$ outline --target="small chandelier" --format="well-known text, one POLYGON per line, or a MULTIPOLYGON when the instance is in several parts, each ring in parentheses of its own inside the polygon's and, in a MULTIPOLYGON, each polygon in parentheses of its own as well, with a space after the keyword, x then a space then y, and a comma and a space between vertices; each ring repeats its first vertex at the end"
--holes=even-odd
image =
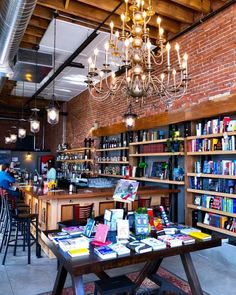
POLYGON ((126 128, 130 129, 134 127, 135 125, 135 121, 137 118, 137 114, 136 114, 133 112, 131 102, 128 107, 127 111, 124 115, 124 119, 126 127, 126 128))
MULTIPOLYGON (((47 122, 52 125, 54 125, 58 123, 59 121, 59 108, 56 106, 55 101, 55 79, 53 79, 53 93, 52 98, 50 102, 49 106, 47 109, 47 122)), ((54 45, 53 60, 54 58, 53 67, 53 74, 55 74, 55 65, 56 47, 56 22, 57 12, 55 12, 54 15, 54 45)))
POLYGON ((31 109, 32 113, 32 114, 29 120, 30 120, 30 131, 33 133, 38 133, 40 129, 40 122, 38 118, 38 114, 36 114, 40 111, 38 110, 40 109, 35 108, 31 109))
MULTIPOLYGON (((26 129, 22 127, 19 127, 18 132, 18 137, 22 139, 26 137, 26 129)), ((22 121, 24 121, 23 119, 22 121)))
POLYGON ((147 26, 155 12, 152 6, 152 0, 149 0, 147 5, 144 3, 148 1, 132 0, 129 7, 129 0, 125 0, 125 11, 121 15, 122 28, 121 32, 114 32, 114 23, 110 22, 110 36, 104 47, 105 49, 105 62, 101 68, 97 67, 97 57, 99 52, 97 48, 94 51, 94 56, 88 59, 88 69, 87 82, 89 91, 92 97, 98 101, 102 101, 118 92, 122 92, 124 96, 138 100, 158 96, 162 102, 169 106, 173 101, 182 97, 186 92, 189 80, 187 68, 188 55, 186 53, 181 57, 179 44, 175 43, 175 48, 177 57, 175 61, 171 60, 171 46, 169 42, 164 46, 164 31, 161 25, 161 18, 157 16, 158 33, 156 45, 156 53, 152 49, 150 30, 147 26), (116 78, 113 64, 118 62, 120 69, 124 69, 125 74, 116 78), (156 67, 161 66, 165 68, 163 72, 156 67))

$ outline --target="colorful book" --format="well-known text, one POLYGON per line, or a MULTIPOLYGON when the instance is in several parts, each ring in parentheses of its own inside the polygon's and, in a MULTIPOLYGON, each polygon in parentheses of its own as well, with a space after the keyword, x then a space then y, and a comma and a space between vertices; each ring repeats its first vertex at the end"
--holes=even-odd
POLYGON ((95 223, 95 220, 91 218, 90 218, 87 223, 84 229, 83 234, 87 237, 91 237, 91 235, 93 231, 95 223))
POLYGON ((88 248, 80 248, 76 249, 72 249, 68 251, 68 254, 72 257, 76 257, 88 255, 90 254, 90 252, 88 248))
POLYGON ((158 240, 163 241, 165 243, 166 243, 167 246, 172 247, 177 247, 182 246, 182 241, 174 237, 174 234, 173 236, 171 235, 161 235, 163 236, 158 236, 158 240))
POLYGON ((190 232, 189 235, 190 236, 197 239, 204 241, 212 240, 211 239, 211 235, 206 234, 201 232, 190 232))
POLYGON ((187 227, 182 229, 181 228, 180 233, 188 235, 192 232, 200 232, 202 231, 198 229, 193 227, 187 227))
POLYGON ((136 252, 137 253, 143 253, 150 252, 152 251, 152 247, 146 244, 141 242, 142 241, 132 241, 134 242, 129 242, 126 246, 130 249, 136 252))
POLYGON ((106 224, 98 224, 97 228, 96 229, 96 233, 94 239, 95 242, 104 243, 106 242, 107 235, 109 230, 109 226, 106 224))
POLYGON ((138 235, 148 235, 149 231, 149 219, 148 214, 141 214, 135 213, 135 234, 138 235))
POLYGON ((84 248, 89 248, 89 239, 83 236, 75 238, 62 239, 58 241, 58 243, 61 249, 66 252, 73 249, 84 248))
POLYGON ((82 234, 84 229, 80 227, 76 226, 69 226, 71 227, 66 227, 62 228, 62 232, 65 232, 71 235, 75 235, 82 234))
POLYGON ((117 239, 129 239, 129 220, 119 220, 119 222, 117 222, 117 239))
POLYGON ((182 241, 182 244, 185 245, 191 244, 195 243, 195 239, 189 236, 190 235, 182 234, 175 234, 174 237, 182 241))
POLYGON ((60 239, 71 238, 71 237, 68 233, 64 232, 56 232, 54 233, 50 233, 48 234, 48 238, 57 244, 59 242, 55 242, 60 239))
POLYGON ((118 256, 121 255, 131 254, 130 253, 130 249, 124 245, 120 243, 117 243, 109 245, 110 248, 116 252, 118 256))
POLYGON ((107 246, 101 246, 103 247, 94 248, 94 250, 95 254, 99 256, 99 257, 103 259, 107 259, 116 258, 117 254, 114 250, 107 246))
POLYGON ((111 219, 110 221, 106 220, 104 220, 107 225, 109 226, 109 230, 112 231, 116 231, 117 229, 117 221, 123 220, 124 216, 124 209, 111 209, 110 211, 112 212, 111 219))
POLYGON ((166 244, 163 242, 155 238, 149 237, 140 241, 152 247, 153 250, 157 250, 166 249, 166 244))

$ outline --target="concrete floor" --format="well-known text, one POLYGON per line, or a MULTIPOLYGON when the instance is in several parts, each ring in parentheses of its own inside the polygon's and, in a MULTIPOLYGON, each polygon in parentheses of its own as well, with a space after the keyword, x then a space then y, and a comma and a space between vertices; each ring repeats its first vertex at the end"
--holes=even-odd
MULTIPOLYGON (((45 255, 39 259, 32 254, 32 264, 28 266, 26 255, 19 252, 16 257, 13 257, 11 250, 7 258, 5 266, 0 265, 0 295, 34 295, 53 290, 52 289, 56 274, 56 260, 47 258, 45 255)), ((228 244, 223 244, 222 247, 215 248, 192 253, 192 256, 203 290, 212 295, 236 295, 236 247, 228 244)), ((174 273, 181 278, 186 279, 182 265, 178 257, 171 257, 163 260, 162 266, 174 273)), ((93 275, 84 276, 84 281, 91 281, 97 278, 93 275)), ((128 267, 127 272, 135 271, 138 267, 128 267)), ((70 286, 71 282, 69 276, 66 282, 66 286, 70 286)), ((3 257, 0 254, 0 259, 3 257)))

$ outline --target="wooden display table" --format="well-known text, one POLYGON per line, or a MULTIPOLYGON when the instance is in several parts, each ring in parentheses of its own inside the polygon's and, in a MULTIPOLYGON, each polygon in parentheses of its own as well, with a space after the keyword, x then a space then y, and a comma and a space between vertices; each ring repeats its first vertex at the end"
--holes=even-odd
POLYGON ((131 254, 126 256, 118 256, 117 258, 104 260, 95 255, 93 249, 91 247, 89 256, 72 258, 51 241, 47 237, 48 232, 43 232, 43 239, 59 261, 59 268, 53 290, 52 294, 58 295, 62 294, 63 287, 66 279, 67 273, 71 275, 74 294, 79 295, 85 295, 83 280, 82 276, 85 274, 94 273, 101 279, 108 278, 108 274, 104 270, 145 262, 143 268, 140 272, 135 281, 137 289, 142 283, 147 276, 149 278, 155 282, 156 273, 163 259, 163 258, 176 255, 180 255, 183 266, 193 295, 204 295, 192 261, 190 253, 196 251, 216 247, 221 245, 221 240, 217 238, 213 238, 209 241, 199 242, 198 241, 194 244, 161 250, 140 254, 131 251, 131 254))
MULTIPOLYGON (((32 213, 39 213, 39 226, 41 230, 57 229, 57 222, 69 219, 72 219, 72 210, 73 204, 77 204, 84 205, 94 203, 94 212, 95 216, 102 214, 105 208, 114 208, 114 202, 113 198, 114 188, 94 188, 80 189, 77 193, 69 194, 66 190, 61 191, 57 190, 54 192, 49 192, 44 196, 41 189, 36 187, 26 187, 24 190, 26 203, 30 205, 32 213)), ((158 205, 161 197, 168 197, 172 193, 178 193, 179 189, 168 189, 149 186, 144 187, 139 187, 137 195, 143 196, 152 197, 152 205, 158 205)), ((129 204, 129 210, 131 210, 131 204, 129 204)))

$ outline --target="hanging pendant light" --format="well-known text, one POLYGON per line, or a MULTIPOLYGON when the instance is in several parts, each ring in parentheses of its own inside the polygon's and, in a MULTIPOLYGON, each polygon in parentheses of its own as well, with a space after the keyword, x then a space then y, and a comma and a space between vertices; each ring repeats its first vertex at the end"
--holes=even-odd
POLYGON ((10 136, 6 136, 5 139, 5 144, 10 144, 11 142, 11 137, 10 136))
MULTIPOLYGON (((25 121, 23 117, 23 101, 22 104, 21 117, 19 126, 18 131, 18 138, 21 138, 22 139, 26 137, 26 129, 22 127, 22 126, 21 122, 25 121)), ((23 83, 23 92, 22 96, 24 99, 24 80, 23 83)))
POLYGON ((17 135, 15 131, 16 127, 17 126, 13 126, 11 127, 15 130, 11 130, 10 135, 11 143, 15 143, 17 140, 17 135))
POLYGON ((40 122, 38 118, 38 114, 37 114, 39 111, 40 110, 36 108, 32 108, 34 109, 31 109, 32 113, 30 120, 30 131, 34 133, 38 133, 40 129, 40 122))
POLYGON ((132 108, 131 102, 128 107, 127 111, 124 115, 124 119, 126 127, 126 128, 130 129, 134 127, 135 125, 135 121, 137 118, 137 114, 135 114, 132 108))
MULTIPOLYGON (((55 77, 53 80, 53 91, 52 98, 50 102, 49 106, 47 109, 47 122, 52 125, 54 125, 58 123, 59 121, 59 109, 55 101, 55 77)), ((53 60, 54 58, 53 67, 53 74, 55 74, 55 65, 56 47, 56 22, 57 12, 55 12, 54 15, 54 43, 53 60)))
MULTIPOLYGON (((36 95, 34 95, 34 108, 31 109, 32 113, 30 119, 29 118, 30 126, 30 131, 33 133, 38 133, 40 129, 40 122, 38 116, 38 112, 40 111, 36 106, 36 95)), ((38 56, 38 52, 39 46, 36 46, 36 56, 35 73, 35 94, 37 91, 37 74, 38 56)))

